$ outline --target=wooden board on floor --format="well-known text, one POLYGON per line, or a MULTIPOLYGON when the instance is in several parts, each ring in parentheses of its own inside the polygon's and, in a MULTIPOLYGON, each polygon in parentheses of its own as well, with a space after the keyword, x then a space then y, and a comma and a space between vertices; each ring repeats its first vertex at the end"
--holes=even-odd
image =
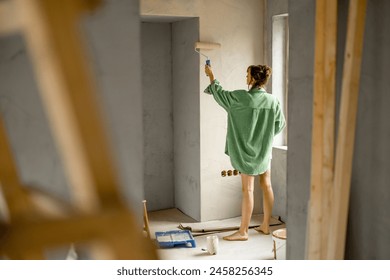
MULTIPOLYGON (((205 222, 185 223, 180 223, 179 228, 182 229, 186 229, 190 230, 194 236, 206 233, 211 233, 227 231, 238 230, 240 226, 241 217, 237 217, 233 218, 209 221, 205 222)), ((263 218, 263 214, 254 214, 251 218, 250 225, 249 223, 249 228, 253 228, 261 225, 263 218)), ((270 226, 281 225, 283 223, 277 215, 277 217, 273 216, 275 217, 271 217, 270 226)))

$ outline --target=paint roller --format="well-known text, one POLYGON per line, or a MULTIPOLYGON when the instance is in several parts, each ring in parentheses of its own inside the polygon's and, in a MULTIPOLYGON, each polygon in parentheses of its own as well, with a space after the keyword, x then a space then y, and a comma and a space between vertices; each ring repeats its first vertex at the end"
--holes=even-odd
POLYGON ((200 50, 210 50, 217 49, 221 47, 221 44, 217 43, 207 42, 196 42, 195 45, 195 51, 201 55, 205 57, 206 57, 206 64, 210 66, 210 60, 207 55, 203 54, 200 50))

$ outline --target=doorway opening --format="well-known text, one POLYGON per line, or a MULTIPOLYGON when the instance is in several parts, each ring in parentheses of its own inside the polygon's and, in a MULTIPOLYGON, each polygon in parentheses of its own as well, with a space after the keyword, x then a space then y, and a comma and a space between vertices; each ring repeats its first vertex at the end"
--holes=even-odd
MULTIPOLYGON (((283 112, 287 122, 288 82, 288 57, 289 43, 288 20, 288 14, 280 14, 272 17, 272 89, 272 93, 277 97, 280 102, 283 109, 283 112)), ((274 146, 287 146, 287 127, 280 134, 275 137, 274 146)))

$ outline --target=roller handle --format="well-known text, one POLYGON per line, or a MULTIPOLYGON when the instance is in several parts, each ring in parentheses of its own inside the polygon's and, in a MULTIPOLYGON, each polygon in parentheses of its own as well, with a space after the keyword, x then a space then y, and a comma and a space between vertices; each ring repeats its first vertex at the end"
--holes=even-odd
MULTIPOLYGON (((210 59, 207 59, 206 61, 206 65, 211 66, 210 59)), ((206 76, 208 76, 207 73, 206 76)))

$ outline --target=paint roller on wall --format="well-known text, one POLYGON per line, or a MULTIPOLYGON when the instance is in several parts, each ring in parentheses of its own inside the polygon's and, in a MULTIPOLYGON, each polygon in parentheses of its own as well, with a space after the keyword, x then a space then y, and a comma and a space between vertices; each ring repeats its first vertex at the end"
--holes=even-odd
POLYGON ((205 57, 206 57, 206 64, 210 66, 211 65, 210 60, 207 55, 204 54, 200 51, 203 50, 210 50, 219 49, 221 46, 222 45, 218 43, 206 42, 196 42, 195 45, 195 51, 201 55, 205 57))

